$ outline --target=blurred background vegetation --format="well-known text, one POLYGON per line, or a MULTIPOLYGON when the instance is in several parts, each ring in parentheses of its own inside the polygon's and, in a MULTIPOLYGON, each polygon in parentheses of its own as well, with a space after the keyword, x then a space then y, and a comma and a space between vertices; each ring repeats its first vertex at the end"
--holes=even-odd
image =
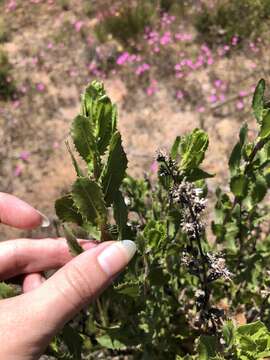
MULTIPOLYGON (((95 78, 103 80, 110 95, 120 108, 120 127, 123 134, 125 147, 130 159, 129 168, 131 173, 142 175, 144 171, 150 172, 155 150, 160 147, 168 147, 176 134, 181 135, 195 127, 201 127, 210 133, 210 150, 207 164, 209 172, 215 172, 219 175, 210 187, 210 196, 216 182, 225 183, 227 170, 222 165, 236 136, 239 123, 249 119, 250 99, 255 85, 260 77, 269 78, 269 31, 270 5, 268 0, 132 0, 128 2, 121 0, 78 1, 74 0, 31 0, 27 2, 20 0, 1 0, 0 5, 0 104, 1 140, 0 151, 1 189, 23 197, 54 218, 53 200, 69 186, 74 177, 64 145, 71 120, 78 111, 80 94, 87 83, 95 78)), ((9 235, 9 230, 2 230, 2 239, 9 235)))

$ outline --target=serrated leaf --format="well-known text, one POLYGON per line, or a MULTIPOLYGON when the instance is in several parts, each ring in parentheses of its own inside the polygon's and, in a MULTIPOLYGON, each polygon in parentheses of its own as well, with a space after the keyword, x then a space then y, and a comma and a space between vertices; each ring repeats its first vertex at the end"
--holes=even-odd
POLYGON ((234 147, 229 159, 229 167, 231 174, 235 174, 239 169, 241 161, 241 156, 242 148, 240 142, 238 142, 234 147))
POLYGON ((94 106, 94 102, 98 102, 97 101, 105 96, 105 91, 103 83, 95 80, 87 86, 83 95, 82 96, 82 115, 87 116, 85 117, 91 116, 93 121, 93 116, 95 111, 94 106))
POLYGON ((226 224, 226 231, 225 235, 226 249, 230 250, 231 252, 236 253, 237 249, 236 244, 236 240, 237 236, 239 233, 239 229, 235 221, 234 221, 226 224))
POLYGON ((226 343, 226 346, 230 346, 229 347, 233 345, 235 341, 235 336, 236 330, 234 325, 232 321, 227 321, 224 325, 222 331, 224 339, 226 343))
POLYGON ((109 154, 106 166, 104 168, 102 175, 102 185, 105 201, 107 206, 111 205, 121 184, 126 172, 127 166, 127 158, 122 146, 122 142, 120 133, 116 132, 113 136, 111 141, 109 150, 109 154))
POLYGON ((134 282, 130 281, 128 282, 119 284, 116 286, 114 288, 115 291, 120 294, 126 295, 133 298, 137 298, 140 294, 140 287, 138 283, 139 282, 134 282))
POLYGON ((246 143, 248 131, 248 126, 246 122, 241 128, 239 134, 239 140, 241 147, 246 143))
POLYGON ((75 223, 79 225, 82 225, 83 221, 82 217, 79 213, 70 194, 68 194, 61 198, 56 200, 55 204, 55 208, 56 214, 61 221, 66 222, 71 222, 75 223))
POLYGON ((103 347, 108 348, 106 349, 121 350, 126 349, 126 346, 120 342, 120 341, 116 339, 112 339, 109 335, 104 335, 96 338, 97 342, 103 347))
POLYGON ((97 150, 97 146, 96 141, 94 135, 94 130, 90 123, 89 119, 79 114, 74 120, 72 124, 71 131, 71 135, 73 139, 74 144, 78 152, 84 160, 88 163, 92 161, 96 158, 98 153, 97 150))
POLYGON ((116 120, 114 117, 116 116, 116 112, 113 108, 113 106, 109 98, 106 98, 106 101, 102 102, 99 102, 97 106, 97 120, 96 118, 97 126, 97 145, 100 155, 103 155, 107 149, 108 146, 112 137, 116 120))
POLYGON ((76 172, 77 176, 84 176, 84 175, 77 162, 73 154, 69 144, 67 140, 65 143, 68 151, 70 155, 74 168, 76 172))
POLYGON ((252 183, 252 188, 250 196, 251 196, 252 202, 254 205, 257 204, 262 201, 266 194, 268 188, 266 180, 262 175, 257 174, 255 182, 252 183))
POLYGON ((192 182, 208 178, 211 178, 215 176, 214 174, 211 174, 199 168, 193 168, 191 169, 185 173, 186 180, 192 182))
POLYGON ((265 80, 263 79, 261 79, 257 85, 253 96, 252 105, 253 111, 258 123, 261 123, 262 121, 263 112, 264 108, 264 100, 265 84, 265 80))
POLYGON ((239 197, 243 197, 247 194, 248 188, 248 180, 246 176, 242 174, 238 174, 240 175, 233 176, 231 179, 230 184, 230 188, 234 195, 239 197))
POLYGON ((209 141, 207 133, 199 129, 195 129, 193 132, 187 135, 181 139, 180 150, 181 148, 181 155, 180 168, 184 170, 191 168, 196 168, 200 165, 204 158, 206 150, 207 150, 209 141))
POLYGON ((268 138, 270 135, 270 111, 268 110, 264 116, 263 115, 261 127, 259 135, 260 138, 263 139, 268 138))
POLYGON ((113 206, 113 212, 115 221, 118 228, 119 234, 119 240, 123 240, 125 237, 127 223, 128 217, 128 210, 122 194, 119 190, 114 197, 113 206))
POLYGON ((76 256, 80 254, 84 251, 80 244, 78 243, 77 239, 67 225, 63 224, 63 228, 65 237, 67 241, 68 246, 70 251, 73 256, 76 256))
POLYGON ((101 225, 106 223, 106 209, 103 194, 99 185, 95 182, 87 178, 78 178, 73 185, 72 190, 72 196, 73 200, 81 215, 86 221, 90 222, 95 225, 101 225))
POLYGON ((237 329, 237 334, 243 336, 243 335, 252 337, 254 339, 258 338, 264 334, 266 335, 270 334, 265 325, 260 321, 257 321, 255 322, 239 326, 237 329))
POLYGON ((172 159, 176 159, 179 154, 179 148, 181 140, 181 137, 179 136, 177 136, 171 149, 171 153, 170 154, 172 159))

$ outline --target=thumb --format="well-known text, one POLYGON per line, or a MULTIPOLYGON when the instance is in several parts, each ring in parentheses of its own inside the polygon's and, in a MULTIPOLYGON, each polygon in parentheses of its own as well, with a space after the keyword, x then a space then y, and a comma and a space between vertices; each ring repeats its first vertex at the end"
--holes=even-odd
POLYGON ((26 294, 31 302, 31 308, 37 310, 33 313, 39 314, 34 326, 36 332, 44 332, 49 339, 68 321, 79 311, 99 294, 112 280, 117 273, 124 269, 135 253, 136 249, 135 243, 129 240, 124 241, 106 242, 84 252, 72 260, 59 270, 38 288, 30 293, 26 294))

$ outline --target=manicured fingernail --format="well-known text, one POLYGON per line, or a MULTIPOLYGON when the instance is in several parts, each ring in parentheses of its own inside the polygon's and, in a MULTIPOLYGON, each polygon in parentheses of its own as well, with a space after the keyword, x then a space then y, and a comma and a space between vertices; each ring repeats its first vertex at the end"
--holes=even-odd
POLYGON ((39 211, 38 212, 40 215, 42 219, 42 222, 40 226, 44 228, 47 227, 51 226, 50 225, 50 221, 48 217, 39 211))
POLYGON ((134 242, 130 240, 125 240, 121 241, 118 241, 107 247, 100 253, 98 257, 98 261, 102 269, 106 273, 110 276, 114 275, 124 268, 132 258, 136 251, 136 246, 134 242))

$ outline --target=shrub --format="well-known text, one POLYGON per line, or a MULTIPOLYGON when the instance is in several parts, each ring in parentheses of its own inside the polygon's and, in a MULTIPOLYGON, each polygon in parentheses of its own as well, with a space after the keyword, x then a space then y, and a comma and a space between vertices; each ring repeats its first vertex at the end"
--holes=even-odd
POLYGON ((15 91, 15 87, 11 77, 11 66, 9 62, 7 54, 2 50, 0 48, 0 99, 6 100, 10 98, 11 98, 15 91))
POLYGON ((70 1, 68 0, 60 0, 60 5, 62 9, 66 11, 70 10, 70 1))
POLYGON ((0 18, 0 43, 4 42, 8 40, 8 31, 7 26, 5 21, 1 16, 0 18))
POLYGON ((198 14, 195 21, 195 26, 202 38, 212 44, 214 44, 219 41, 223 41, 229 42, 234 35, 238 35, 241 39, 252 38, 260 35, 262 31, 266 30, 270 15, 269 0, 247 0, 241 1, 233 0, 231 1, 222 1, 214 10, 210 9, 205 6, 201 14, 198 14))
POLYGON ((118 10, 116 10, 111 13, 105 14, 103 20, 95 26, 95 32, 98 38, 103 43, 110 34, 112 36, 126 46, 129 45, 135 45, 135 42, 138 38, 144 31, 145 27, 150 25, 153 17, 155 13, 155 6, 154 2, 150 1, 145 1, 140 0, 134 3, 126 3, 121 5, 118 10))
MULTIPOLYGON (((71 252, 75 255, 83 251, 76 239, 76 234, 101 241, 109 239, 133 239, 137 244, 138 252, 128 268, 89 310, 67 325, 60 336, 56 338, 48 352, 58 359, 107 358, 124 355, 131 359, 160 359, 191 360, 260 359, 270 356, 270 291, 270 239, 267 224, 269 217, 269 206, 265 200, 270 184, 269 176, 270 162, 270 107, 264 96, 265 83, 262 79, 255 90, 252 107, 258 126, 257 136, 252 141, 248 136, 248 125, 244 124, 240 130, 239 138, 229 158, 230 179, 228 188, 216 190, 215 220, 211 223, 216 242, 208 242, 203 217, 206 206, 207 188, 206 179, 213 176, 205 171, 202 165, 208 145, 208 135, 198 128, 190 133, 177 138, 168 153, 159 151, 156 158, 158 169, 157 178, 134 179, 127 174, 127 159, 117 127, 117 114, 116 107, 107 96, 102 84, 95 81, 88 86, 82 98, 81 112, 74 120, 71 127, 71 137, 76 150, 85 162, 84 169, 77 161, 68 143, 68 148, 77 176, 70 192, 56 201, 55 207, 71 252), (239 310, 248 324, 238 326, 234 320, 239 310)), ((4 294, 10 296, 8 288, 2 284, 4 294)))

